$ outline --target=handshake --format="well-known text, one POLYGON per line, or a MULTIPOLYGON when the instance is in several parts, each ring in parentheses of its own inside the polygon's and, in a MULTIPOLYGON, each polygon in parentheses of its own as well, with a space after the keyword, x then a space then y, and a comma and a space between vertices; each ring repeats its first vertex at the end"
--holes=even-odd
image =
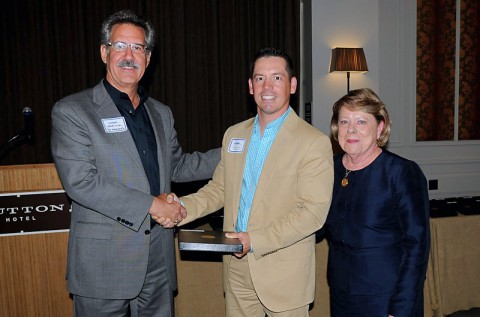
MULTIPOLYGON (((164 193, 155 197, 154 197, 152 205, 149 211, 152 219, 165 228, 172 228, 178 224, 187 217, 187 212, 180 202, 179 198, 173 193, 168 194, 164 193)), ((239 258, 244 256, 251 251, 251 244, 250 237, 248 232, 228 232, 224 235, 228 238, 235 238, 239 239, 243 247, 243 251, 240 253, 235 253, 234 255, 239 258)))
POLYGON ((182 206, 178 197, 173 193, 168 194, 164 193, 160 195, 155 197, 154 197, 152 205, 149 211, 152 219, 161 225, 165 228, 172 228, 175 226, 187 217, 187 213, 186 209, 182 206))

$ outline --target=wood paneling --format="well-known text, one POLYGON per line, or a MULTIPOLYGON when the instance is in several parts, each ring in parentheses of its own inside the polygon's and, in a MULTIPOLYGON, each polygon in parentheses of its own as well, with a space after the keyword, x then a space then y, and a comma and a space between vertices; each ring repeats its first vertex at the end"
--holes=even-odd
MULTIPOLYGON (((8 236, 0 236, 0 316, 17 316, 28 317, 32 316, 63 317, 72 315, 72 302, 66 287, 66 282, 65 278, 68 232, 54 232, 48 233, 8 236)), ((37 164, 35 165, 16 165, 0 167, 0 192, 18 192, 63 189, 53 164, 37 164)))
POLYGON ((0 286, 1 292, 0 301, 2 316, 28 316, 63 317, 72 315, 72 302, 67 291, 65 276, 68 233, 60 233, 33 234, 25 235, 0 237, 0 286))
POLYGON ((58 176, 57 172, 53 164, 49 163, 49 164, 16 165, 4 166, 0 166, 0 192, 11 192, 32 191, 63 189, 63 188, 58 176))

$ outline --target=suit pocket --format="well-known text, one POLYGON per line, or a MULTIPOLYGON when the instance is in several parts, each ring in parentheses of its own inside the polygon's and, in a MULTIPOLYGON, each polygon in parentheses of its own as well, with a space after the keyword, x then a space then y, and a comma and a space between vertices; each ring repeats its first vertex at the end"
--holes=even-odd
POLYGON ((112 229, 111 225, 103 223, 85 222, 76 222, 75 236, 78 238, 96 239, 101 240, 110 240, 112 237, 112 229))

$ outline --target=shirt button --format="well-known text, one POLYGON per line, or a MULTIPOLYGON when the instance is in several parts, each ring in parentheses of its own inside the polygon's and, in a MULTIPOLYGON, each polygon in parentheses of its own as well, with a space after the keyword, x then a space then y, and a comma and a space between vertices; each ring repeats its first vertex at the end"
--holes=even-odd
POLYGON ((145 230, 145 235, 149 235, 150 234, 150 230, 145 230))
POLYGON ((146 153, 146 150, 142 150, 142 152, 145 156, 146 153))

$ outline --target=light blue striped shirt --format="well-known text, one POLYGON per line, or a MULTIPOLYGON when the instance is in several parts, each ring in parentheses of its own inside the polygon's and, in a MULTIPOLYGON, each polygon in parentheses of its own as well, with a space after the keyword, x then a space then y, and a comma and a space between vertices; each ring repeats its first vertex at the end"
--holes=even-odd
POLYGON ((254 122, 254 126, 248 148, 247 153, 243 177, 238 216, 236 226, 235 228, 236 232, 246 232, 251 206, 256 190, 257 184, 263 168, 264 163, 267 157, 272 144, 273 143, 280 128, 291 110, 290 106, 283 115, 272 122, 268 123, 262 136, 260 136, 260 128, 257 115, 254 122))

